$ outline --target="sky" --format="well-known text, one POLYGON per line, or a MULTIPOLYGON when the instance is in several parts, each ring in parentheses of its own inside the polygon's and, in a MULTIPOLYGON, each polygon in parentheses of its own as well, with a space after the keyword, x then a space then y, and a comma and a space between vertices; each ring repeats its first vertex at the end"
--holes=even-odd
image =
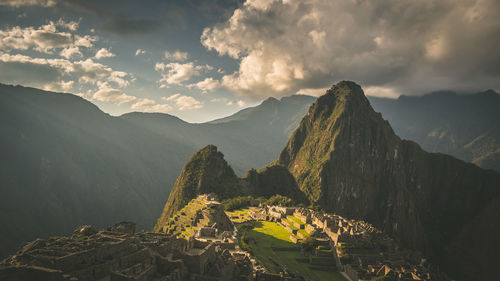
POLYGON ((395 98, 401 95, 419 95, 440 90, 453 90, 459 92, 474 92, 489 89, 500 90, 500 0, 372 0, 184 0, 180 1, 84 0, 0 0, 0 83, 20 85, 79 95, 113 116, 133 111, 169 113, 190 122, 202 122, 222 117, 256 104, 269 97, 278 98, 294 94, 320 95, 339 80, 353 80, 363 87, 367 95, 395 98))

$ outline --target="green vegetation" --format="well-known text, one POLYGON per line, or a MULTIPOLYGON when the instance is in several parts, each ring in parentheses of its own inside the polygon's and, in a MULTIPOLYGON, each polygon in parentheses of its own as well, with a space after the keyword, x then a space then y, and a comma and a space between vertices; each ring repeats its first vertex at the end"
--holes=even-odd
POLYGON ((279 194, 275 194, 277 195, 274 195, 266 201, 265 202, 264 204, 267 205, 272 206, 270 205, 287 206, 291 206, 295 205, 295 202, 290 198, 279 194))
POLYGON ((262 221, 257 222, 253 221, 238 225, 240 247, 252 253, 269 271, 277 273, 282 269, 277 267, 277 264, 284 266, 289 270, 297 273, 303 276, 307 279, 316 281, 323 280, 345 280, 339 272, 317 270, 308 263, 302 261, 306 258, 300 251, 298 246, 289 240, 290 233, 277 223, 262 221), (280 251, 276 248, 297 248, 297 251, 280 251))
POLYGON ((221 202, 223 205, 225 210, 228 211, 232 211, 238 209, 244 208, 250 206, 251 201, 255 199, 251 196, 238 196, 240 197, 236 197, 228 199, 227 199, 221 202))
MULTIPOLYGON (((276 194, 267 199, 262 197, 255 198, 251 196, 240 196, 224 200, 222 203, 226 211, 231 211, 248 207, 251 205, 251 200, 257 200, 265 205, 292 206, 298 205, 295 201, 291 198, 278 194, 276 194)), ((299 220, 298 222, 302 224, 299 220)))

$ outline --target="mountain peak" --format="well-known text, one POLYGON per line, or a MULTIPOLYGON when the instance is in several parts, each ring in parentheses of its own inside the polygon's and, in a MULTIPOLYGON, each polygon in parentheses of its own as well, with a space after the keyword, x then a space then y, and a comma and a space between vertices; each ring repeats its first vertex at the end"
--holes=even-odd
POLYGON ((347 101, 351 103, 357 103, 365 105, 369 104, 368 100, 365 95, 360 85, 354 82, 350 81, 342 81, 332 86, 327 92, 326 95, 333 95, 337 99, 342 99, 347 101))
POLYGON ((313 104, 297 129, 292 135, 286 147, 279 156, 278 163, 288 167, 290 171, 296 178, 300 188, 308 197, 311 202, 323 205, 324 193, 323 183, 321 177, 326 164, 331 160, 331 154, 338 149, 344 149, 351 150, 350 144, 356 135, 365 134, 356 131, 362 131, 371 127, 381 127, 385 133, 393 133, 389 125, 374 112, 360 86, 352 81, 341 81, 332 87, 313 104))
POLYGON ((235 174, 233 170, 224 159, 224 155, 219 151, 215 145, 208 145, 198 151, 188 160, 176 181, 173 187, 157 225, 160 225, 189 202, 193 198, 200 194, 214 193, 220 195, 230 196, 235 192, 234 185, 238 182, 238 178, 235 174))
POLYGON ((341 81, 330 88, 323 96, 319 97, 315 103, 311 107, 307 116, 313 120, 321 117, 326 118, 333 113, 340 114, 345 111, 353 112, 354 111, 364 111, 369 110, 369 102, 360 86, 354 82, 350 81, 341 81))
MULTIPOLYGON (((498 227, 486 225, 486 221, 494 221, 499 215, 486 215, 487 219, 481 220, 475 219, 483 214, 483 208, 497 208, 500 203, 499 174, 481 169, 446 155, 427 153, 414 142, 401 140, 394 132, 387 121, 374 111, 360 87, 353 82, 343 81, 335 85, 316 101, 303 119, 279 157, 278 162, 288 168, 295 178, 299 187, 313 204, 329 212, 334 212, 340 215, 368 221, 381 229, 409 248, 420 250, 440 264, 450 263, 449 272, 460 272, 461 264, 466 265, 477 258, 457 261, 452 259, 465 249, 467 238, 477 229, 489 229, 489 233, 499 233, 498 227), (470 227, 470 221, 483 225, 479 228, 470 227)), ((480 247, 489 247, 493 241, 484 240, 480 247)), ((470 255, 481 253, 474 250, 470 255)), ((487 280, 492 278, 478 278, 487 280)))
MULTIPOLYGON (((330 90, 334 91, 337 90, 347 90, 353 92, 357 92, 362 91, 361 87, 356 83, 352 81, 344 80, 343 80, 332 86, 330 90)), ((344 94, 350 94, 350 92, 344 92, 344 94)))
POLYGON ((273 104, 275 104, 281 102, 277 99, 273 97, 270 97, 266 99, 262 102, 262 105, 273 104))

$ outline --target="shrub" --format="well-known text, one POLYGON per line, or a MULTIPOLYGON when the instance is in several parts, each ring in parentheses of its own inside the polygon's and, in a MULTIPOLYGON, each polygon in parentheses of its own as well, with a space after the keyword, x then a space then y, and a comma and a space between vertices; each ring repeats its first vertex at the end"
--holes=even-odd
POLYGON ((294 205, 294 201, 290 198, 282 195, 277 194, 275 195, 274 195, 265 202, 266 205, 270 205, 287 206, 292 206, 294 205))
POLYGON ((241 197, 236 197, 229 199, 224 200, 222 203, 223 206, 226 211, 232 211, 236 209, 239 209, 244 208, 249 206, 251 201, 253 200, 253 197, 249 196, 239 196, 241 197))

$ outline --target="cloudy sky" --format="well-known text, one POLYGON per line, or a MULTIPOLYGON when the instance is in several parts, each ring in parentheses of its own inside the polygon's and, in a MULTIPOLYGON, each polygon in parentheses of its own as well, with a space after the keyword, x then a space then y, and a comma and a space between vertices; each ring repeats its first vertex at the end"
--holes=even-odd
POLYGON ((74 93, 98 105, 103 111, 116 115, 132 111, 161 112, 172 114, 191 122, 200 122, 224 116, 253 105, 268 97, 281 97, 297 93, 319 95, 334 83, 344 79, 353 80, 362 85, 368 95, 395 97, 402 95, 419 95, 433 91, 446 89, 467 92, 489 89, 500 90, 500 0, 366 0, 182 0, 178 1, 86 0, 0 0, 0 83, 30 86, 54 91, 74 93))

